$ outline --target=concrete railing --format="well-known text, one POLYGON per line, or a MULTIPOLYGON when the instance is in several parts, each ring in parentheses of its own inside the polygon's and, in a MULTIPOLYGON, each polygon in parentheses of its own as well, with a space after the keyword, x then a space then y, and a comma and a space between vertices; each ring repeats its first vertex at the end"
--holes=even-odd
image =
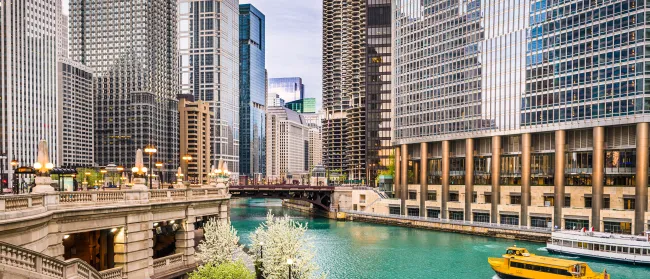
POLYGON ((123 269, 120 267, 100 272, 96 271, 92 266, 79 259, 73 259, 65 261, 59 260, 28 249, 16 246, 6 243, 0 242, 0 266, 2 266, 0 274, 2 278, 6 272, 7 278, 12 278, 12 274, 32 274, 27 278, 78 279, 122 279, 122 273, 123 269))
POLYGON ((382 214, 360 211, 348 210, 350 211, 342 211, 348 214, 366 216, 395 219, 401 220, 420 221, 437 223, 448 224, 454 224, 471 226, 480 227, 493 228, 513 230, 534 232, 541 233, 546 233, 550 234, 553 228, 524 227, 526 226, 510 225, 504 224, 473 221, 456 220, 435 218, 428 217, 412 216, 408 216, 388 214, 382 214))
POLYGON ((156 259, 153 260, 154 274, 160 274, 172 270, 185 266, 184 265, 185 256, 180 253, 156 259))
POLYGON ((148 190, 144 191, 128 190, 92 191, 66 192, 57 192, 42 194, 8 195, 0 196, 0 220, 13 218, 18 216, 23 217, 33 214, 37 214, 47 210, 53 210, 65 208, 83 207, 103 205, 153 204, 174 201, 194 201, 210 199, 229 198, 228 188, 224 187, 213 188, 177 189, 148 190))

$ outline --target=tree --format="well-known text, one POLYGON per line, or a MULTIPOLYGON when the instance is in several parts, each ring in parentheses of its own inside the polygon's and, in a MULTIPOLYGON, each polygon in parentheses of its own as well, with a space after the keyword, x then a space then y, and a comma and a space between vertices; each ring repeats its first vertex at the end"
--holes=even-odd
POLYGON ((323 278, 326 276, 316 274, 319 268, 314 262, 313 246, 306 236, 307 226, 294 221, 288 216, 280 217, 276 217, 269 211, 265 223, 262 223, 251 236, 253 250, 257 261, 261 263, 261 270, 265 279, 283 279, 288 278, 289 270, 287 260, 291 259, 294 263, 291 267, 291 278, 297 279, 301 279, 305 278, 309 279, 318 277, 323 278))
POLYGON ((204 225, 204 239, 200 243, 196 255, 202 262, 219 265, 220 264, 232 262, 234 259, 234 253, 242 248, 238 245, 239 239, 236 231, 229 221, 219 221, 215 219, 211 219, 204 225))
POLYGON ((238 261, 236 262, 231 262, 220 264, 208 263, 199 267, 196 271, 190 273, 189 279, 254 279, 255 277, 253 273, 247 269, 242 261, 238 261))

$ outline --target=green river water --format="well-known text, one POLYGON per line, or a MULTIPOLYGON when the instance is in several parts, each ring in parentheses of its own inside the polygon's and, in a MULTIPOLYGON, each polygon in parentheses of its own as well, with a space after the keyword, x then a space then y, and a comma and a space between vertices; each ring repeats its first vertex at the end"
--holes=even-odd
MULTIPOLYGON (((249 235, 264 221, 267 211, 271 210, 277 215, 290 215, 299 221, 308 223, 308 234, 316 249, 316 261, 329 279, 368 278, 378 279, 409 278, 497 278, 487 263, 487 257, 500 257, 508 246, 515 244, 539 255, 548 255, 542 244, 459 234, 354 222, 344 222, 315 217, 293 210, 281 208, 279 200, 248 200, 238 205, 233 205, 231 212, 231 222, 238 231, 243 244, 250 244, 249 235)), ((650 267, 644 267, 606 262, 579 258, 596 271, 602 271, 605 267, 613 279, 650 278, 650 267)))

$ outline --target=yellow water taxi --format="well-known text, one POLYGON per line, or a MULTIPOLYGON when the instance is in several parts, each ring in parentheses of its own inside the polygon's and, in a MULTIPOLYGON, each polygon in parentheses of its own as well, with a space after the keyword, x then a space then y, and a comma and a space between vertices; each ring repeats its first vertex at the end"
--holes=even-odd
POLYGON ((591 279, 611 279, 606 270, 602 273, 592 271, 586 263, 582 262, 569 260, 550 257, 537 256, 528 252, 527 249, 514 246, 507 248, 506 254, 499 258, 488 258, 488 263, 501 279, 566 279, 570 278, 591 279))

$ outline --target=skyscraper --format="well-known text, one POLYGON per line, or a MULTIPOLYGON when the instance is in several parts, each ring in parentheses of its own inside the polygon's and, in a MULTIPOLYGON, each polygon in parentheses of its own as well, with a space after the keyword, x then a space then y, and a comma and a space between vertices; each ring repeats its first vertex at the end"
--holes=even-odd
POLYGON ((390 0, 323 0, 323 108, 325 112, 325 119, 323 124, 324 164, 329 170, 339 170, 345 173, 352 179, 364 179, 369 183, 373 183, 378 171, 387 167, 390 163, 389 157, 392 152, 390 140, 390 91, 391 17, 390 0))
POLYGON ((637 1, 534 1, 507 1, 497 0, 458 2, 405 0, 396 4, 394 15, 395 62, 394 77, 394 128, 393 141, 396 146, 396 193, 401 199, 401 214, 536 227, 556 226, 563 229, 591 227, 598 231, 638 234, 647 228, 650 101, 646 95, 650 82, 641 71, 649 66, 642 55, 649 44, 644 39, 646 3, 637 1), (419 208, 404 208, 405 201, 414 184, 418 186, 419 208))
POLYGON ((134 164, 136 150, 153 144, 158 150, 153 160, 164 162, 169 176, 178 164, 178 118, 176 94, 178 90, 177 45, 177 5, 175 0, 119 1, 70 0, 71 55, 72 59, 92 68, 95 97, 94 103, 95 123, 95 162, 103 166, 115 164, 127 167, 134 164))
POLYGON ((3 160, 4 174, 9 174, 9 161, 16 159, 21 166, 31 166, 37 159, 37 145, 39 140, 43 139, 47 141, 53 164, 59 165, 57 137, 57 80, 56 43, 56 1, 52 0, 35 2, 27 1, 0 0, 0 160, 3 160))
POLYGON ((305 99, 301 99, 294 101, 286 103, 285 104, 284 106, 290 109, 300 113, 316 113, 316 99, 314 98, 303 98, 305 99))
POLYGON ((194 95, 195 99, 210 103, 214 114, 212 132, 212 165, 217 166, 220 159, 228 164, 228 168, 234 176, 238 176, 239 168, 239 61, 239 13, 238 0, 224 0, 220 1, 212 0, 179 0, 179 44, 181 72, 181 94, 194 95))
MULTIPOLYGON (((284 107, 269 107, 267 111, 267 119, 268 137, 266 137, 268 154, 267 155, 266 172, 268 179, 286 179, 291 175, 294 179, 299 180, 300 176, 307 174, 310 160, 310 128, 301 114, 284 107)), ((318 141, 318 136, 313 138, 318 141)), ((314 161, 318 158, 312 158, 314 161)))
POLYGON ((239 27, 240 97, 240 143, 239 156, 240 174, 253 177, 264 173, 265 155, 265 125, 266 81, 265 58, 265 16, 253 6, 249 4, 239 5, 239 27))
POLYGON ((298 100, 304 98, 304 86, 302 82, 302 78, 298 77, 285 77, 283 78, 270 78, 268 82, 269 89, 267 98, 269 99, 268 103, 275 103, 271 100, 276 100, 276 94, 281 99, 282 99, 286 102, 290 102, 298 100))

